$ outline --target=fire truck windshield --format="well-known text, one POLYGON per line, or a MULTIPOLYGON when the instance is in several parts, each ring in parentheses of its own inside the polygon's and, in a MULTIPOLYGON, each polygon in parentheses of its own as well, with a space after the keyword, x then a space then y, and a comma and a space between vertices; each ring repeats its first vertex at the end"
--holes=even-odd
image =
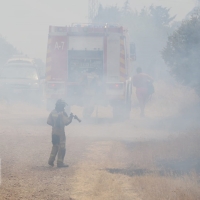
POLYGON ((38 80, 38 77, 36 69, 33 67, 31 67, 27 65, 28 66, 24 66, 10 65, 12 66, 7 66, 1 71, 0 78, 11 79, 27 79, 38 80))

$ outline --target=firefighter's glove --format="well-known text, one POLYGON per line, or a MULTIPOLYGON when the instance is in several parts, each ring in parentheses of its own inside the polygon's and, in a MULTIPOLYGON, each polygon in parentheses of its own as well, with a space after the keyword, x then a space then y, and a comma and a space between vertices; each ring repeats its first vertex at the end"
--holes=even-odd
POLYGON ((70 119, 72 120, 74 117, 73 113, 70 114, 70 119))

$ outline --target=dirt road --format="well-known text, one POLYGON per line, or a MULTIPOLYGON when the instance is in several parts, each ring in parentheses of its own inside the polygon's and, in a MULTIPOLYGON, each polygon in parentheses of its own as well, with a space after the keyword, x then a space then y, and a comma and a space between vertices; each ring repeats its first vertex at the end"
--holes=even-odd
MULTIPOLYGON (((124 157, 125 152, 116 153, 121 147, 120 142, 105 138, 106 134, 104 129, 104 125, 97 125, 86 124, 80 125, 76 122, 67 128, 67 152, 66 161, 70 167, 66 169, 62 169, 52 168, 47 165, 47 160, 50 152, 51 146, 50 128, 45 123, 48 114, 45 110, 33 109, 28 106, 21 113, 19 108, 15 107, 7 112, 2 111, 0 137, 0 154, 2 166, 2 183, 0 189, 0 199, 71 199, 88 199, 92 198, 101 199, 105 197, 107 199, 121 199, 123 196, 126 199, 132 199, 136 197, 135 192, 131 190, 126 177, 125 178, 110 174, 105 168, 120 167, 125 164, 117 157, 124 157), (120 194, 115 194, 116 189, 120 194), (129 193, 124 191, 130 191, 129 193)), ((106 128, 109 133, 109 127, 106 127, 106 128)))
MULTIPOLYGON (((17 200, 19 199, 28 200, 38 199, 43 200, 53 199, 66 200, 88 200, 93 199, 118 200, 137 200, 142 199, 134 186, 132 177, 125 174, 127 173, 110 173, 118 169, 126 169, 133 165, 134 160, 131 156, 131 152, 127 146, 127 142, 139 142, 156 138, 157 140, 165 138, 172 134, 176 134, 176 130, 168 132, 163 129, 155 128, 155 118, 153 124, 151 118, 143 119, 137 118, 137 113, 132 113, 133 117, 129 121, 117 123, 111 120, 109 112, 106 111, 107 115, 103 118, 81 123, 75 122, 66 128, 67 136, 67 147, 66 162, 70 167, 65 169, 60 169, 49 167, 47 163, 51 147, 51 127, 46 125, 46 120, 48 113, 43 109, 22 105, 18 105, 7 110, 4 108, 1 109, 0 123, 0 143, 1 175, 0 199, 17 200)), ((75 107, 73 111, 80 115, 81 110, 75 107)), ((99 115, 105 112, 102 108, 99 115)))

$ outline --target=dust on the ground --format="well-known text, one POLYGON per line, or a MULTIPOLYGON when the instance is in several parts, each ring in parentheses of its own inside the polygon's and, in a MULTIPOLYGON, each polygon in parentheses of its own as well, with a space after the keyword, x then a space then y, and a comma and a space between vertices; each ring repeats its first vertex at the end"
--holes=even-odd
MULTIPOLYGON (((84 121, 80 124, 74 121, 70 126, 66 127, 67 141, 67 152, 65 161, 70 167, 65 169, 60 169, 49 167, 47 163, 51 148, 51 127, 46 125, 46 120, 49 113, 44 108, 26 104, 0 105, 0 155, 2 167, 0 193, 0 199, 18 200, 19 199, 30 200, 34 199, 85 200, 93 199, 120 200, 132 200, 147 199, 151 200, 164 199, 199 199, 200 195, 198 190, 199 186, 198 161, 197 163, 198 154, 199 130, 198 117, 195 112, 189 112, 183 111, 185 114, 180 113, 183 106, 186 110, 189 105, 197 103, 197 98, 192 91, 187 91, 187 98, 193 96, 190 100, 184 98, 186 93, 182 88, 177 87, 170 99, 164 95, 168 92, 172 89, 167 86, 157 87, 158 96, 157 92, 148 104, 146 115, 144 119, 139 117, 139 109, 134 101, 130 120, 119 122, 112 120, 112 108, 108 107, 105 108, 101 107, 96 108, 91 121, 84 121), (173 99, 177 99, 178 103, 174 103, 173 99), (180 168, 187 165, 187 169, 180 168), (192 133, 192 137, 187 135, 192 133)), ((81 117, 82 108, 73 106, 72 111, 81 117)))

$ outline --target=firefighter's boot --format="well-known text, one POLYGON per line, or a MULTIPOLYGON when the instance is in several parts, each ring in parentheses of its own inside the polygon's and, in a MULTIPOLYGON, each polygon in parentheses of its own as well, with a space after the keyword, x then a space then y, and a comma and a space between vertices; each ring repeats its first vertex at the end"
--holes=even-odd
POLYGON ((57 166, 59 168, 65 168, 69 167, 69 166, 63 163, 58 163, 57 166))
POLYGON ((54 166, 54 162, 57 154, 58 152, 58 145, 53 145, 52 149, 48 163, 49 165, 53 167, 54 166))
POLYGON ((68 167, 68 165, 65 165, 64 162, 64 158, 66 153, 66 149, 64 148, 60 148, 58 152, 57 165, 58 168, 61 168, 68 167))

